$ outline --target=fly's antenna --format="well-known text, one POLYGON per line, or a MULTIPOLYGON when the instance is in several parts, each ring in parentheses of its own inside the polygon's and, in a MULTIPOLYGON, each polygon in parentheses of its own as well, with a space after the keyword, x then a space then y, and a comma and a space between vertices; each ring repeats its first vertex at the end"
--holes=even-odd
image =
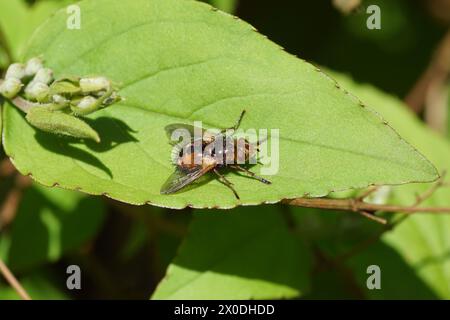
POLYGON ((223 134, 229 130, 233 131, 234 132, 238 129, 241 123, 243 117, 246 112, 247 111, 243 110, 240 115, 240 117, 239 117, 237 122, 233 127, 227 128, 222 130, 221 133, 223 134))
POLYGON ((243 117, 246 112, 245 108, 241 113, 239 118, 235 126, 234 125, 234 130, 237 130, 241 123, 243 117))
POLYGON ((260 152, 260 148, 259 150, 260 145, 268 140, 268 136, 265 136, 265 137, 257 141, 256 142, 256 149, 259 153, 260 152))

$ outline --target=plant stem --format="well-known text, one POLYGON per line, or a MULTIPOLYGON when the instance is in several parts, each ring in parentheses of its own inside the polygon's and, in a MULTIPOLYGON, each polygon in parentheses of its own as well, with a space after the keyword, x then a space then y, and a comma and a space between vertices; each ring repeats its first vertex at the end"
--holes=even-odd
POLYGON ((26 291, 22 286, 3 261, 0 258, 0 273, 2 273, 5 279, 23 300, 31 300, 31 298, 26 291))
POLYGON ((415 113, 419 113, 421 112, 432 83, 436 81, 441 81, 447 78, 450 68, 450 29, 449 29, 437 47, 433 56, 427 68, 420 77, 405 98, 405 101, 415 113))
POLYGON ((12 104, 21 110, 26 113, 32 108, 36 106, 39 106, 39 104, 30 102, 24 99, 19 96, 18 96, 11 100, 12 104))
POLYGON ((366 203, 367 202, 353 198, 339 199, 317 198, 296 198, 298 199, 284 200, 283 203, 296 206, 314 208, 334 210, 345 211, 360 212, 362 211, 372 213, 380 211, 394 213, 402 213, 406 214, 421 213, 433 213, 437 214, 442 213, 450 213, 450 207, 428 207, 406 206, 390 205, 366 203))

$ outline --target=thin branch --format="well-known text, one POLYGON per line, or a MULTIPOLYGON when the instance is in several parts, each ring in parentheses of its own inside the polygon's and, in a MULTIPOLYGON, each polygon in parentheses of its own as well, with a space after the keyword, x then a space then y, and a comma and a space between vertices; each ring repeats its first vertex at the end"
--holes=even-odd
POLYGON ((416 201, 414 205, 415 206, 417 206, 426 200, 433 195, 436 190, 445 185, 444 179, 446 175, 446 171, 443 171, 440 178, 439 179, 434 185, 422 194, 417 196, 416 197, 416 201))
POLYGON ((29 295, 16 278, 9 269, 4 262, 0 259, 0 272, 11 286, 23 300, 31 300, 31 298, 29 295))
POLYGON ((26 100, 19 96, 18 96, 11 100, 14 105, 15 106, 21 110, 26 113, 32 108, 36 106, 37 106, 41 105, 37 103, 33 103, 26 100))
MULTIPOLYGON (((373 235, 365 240, 359 243, 348 251, 335 258, 339 261, 347 259, 361 252, 370 246, 378 242, 385 233, 394 229, 412 215, 404 215, 393 221, 388 224, 386 224, 383 228, 373 235)), ((441 175, 440 179, 430 188, 422 194, 417 196, 414 206, 418 206, 419 205, 426 200, 439 188, 445 185, 444 179, 446 172, 444 171, 441 175)))
POLYGON ((374 213, 370 213, 365 211, 359 211, 359 215, 360 214, 365 217, 369 219, 384 225, 388 224, 386 219, 375 216, 375 214, 374 213))
MULTIPOLYGON (((0 231, 11 223, 14 219, 25 189, 31 186, 31 179, 27 176, 23 176, 18 173, 15 177, 14 185, 12 189, 8 191, 5 199, 1 205, 0 203, 0 231)), ((1 164, 0 166, 0 177, 1 175, 1 164)))
POLYGON ((403 215, 398 219, 385 225, 382 229, 363 241, 359 243, 346 252, 337 256, 335 260, 341 261, 345 260, 363 251, 368 247, 378 242, 385 233, 392 230, 396 227, 412 215, 403 215))
POLYGON ((364 192, 360 195, 358 195, 357 199, 358 199, 362 200, 366 198, 370 195, 375 192, 379 189, 379 186, 373 186, 371 187, 370 187, 364 192))
POLYGON ((450 29, 445 35, 439 44, 427 68, 420 77, 405 98, 405 101, 415 113, 419 113, 421 112, 426 100, 431 84, 435 83, 436 79, 445 79, 448 75, 450 68, 450 29))
POLYGON ((296 198, 298 199, 284 200, 283 203, 296 206, 314 208, 343 211, 362 212, 360 211, 373 212, 371 213, 380 211, 384 212, 409 214, 420 213, 430 213, 439 214, 450 213, 450 207, 426 207, 408 206, 390 205, 366 203, 366 202, 352 198, 340 199, 318 198, 296 198))
POLYGON ((11 223, 15 217, 20 201, 22 197, 22 190, 14 188, 8 192, 4 201, 0 206, 0 231, 11 223))
POLYGON ((434 194, 437 189, 445 185, 444 179, 446 172, 444 171, 441 175, 440 179, 430 188, 422 194, 417 196, 415 203, 410 206, 406 206, 383 204, 377 204, 364 202, 364 198, 365 198, 376 190, 376 188, 370 188, 361 195, 354 198, 337 199, 325 198, 304 198, 288 199, 281 201, 285 204, 303 207, 342 211, 348 211, 357 213, 367 218, 382 224, 387 224, 387 220, 376 216, 376 212, 399 213, 409 215, 417 213, 440 214, 446 214, 450 213, 450 207, 420 207, 419 205, 434 194))

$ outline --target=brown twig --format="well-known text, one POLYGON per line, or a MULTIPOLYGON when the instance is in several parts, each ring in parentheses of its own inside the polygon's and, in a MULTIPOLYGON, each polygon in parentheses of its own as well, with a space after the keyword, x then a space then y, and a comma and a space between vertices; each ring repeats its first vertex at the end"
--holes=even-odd
POLYGON ((359 195, 358 196, 357 198, 361 200, 365 199, 366 198, 370 195, 375 192, 379 189, 379 186, 371 186, 373 187, 369 187, 366 191, 359 195))
POLYGON ((11 286, 23 300, 31 300, 31 298, 29 295, 6 265, 2 260, 1 258, 0 260, 0 272, 11 286))
MULTIPOLYGON (((31 186, 31 179, 27 176, 23 176, 18 173, 15 177, 13 188, 6 194, 6 198, 0 205, 0 231, 11 223, 14 219, 22 199, 23 193, 25 189, 31 186)), ((2 171, 0 167, 0 177, 2 171)))
POLYGON ((352 198, 339 199, 323 198, 305 198, 287 199, 282 202, 285 204, 303 207, 323 209, 329 210, 346 211, 354 212, 382 224, 387 224, 387 220, 376 216, 376 212, 401 213, 408 215, 418 213, 441 214, 450 213, 450 207, 419 207, 420 204, 434 194, 437 189, 445 185, 444 179, 446 172, 444 171, 441 175, 440 179, 421 195, 417 195, 415 203, 410 206, 393 205, 368 203, 363 200, 372 193, 378 189, 376 187, 372 187, 359 196, 352 198))
POLYGON ((424 105, 430 89, 434 83, 435 86, 436 81, 441 82, 442 80, 447 78, 450 70, 450 29, 445 35, 439 44, 427 68, 420 77, 407 95, 404 100, 414 112, 419 113, 421 112, 424 105))
POLYGON ((414 205, 415 206, 417 206, 426 200, 434 194, 434 192, 445 184, 444 179, 446 175, 446 171, 443 171, 439 180, 430 188, 426 191, 420 195, 417 195, 416 197, 416 201, 414 205))
POLYGON ((22 97, 18 96, 13 99, 12 98, 12 103, 18 108, 23 111, 23 112, 28 113, 30 109, 39 105, 38 103, 34 103, 24 99, 22 97))
MULTIPOLYGON (((387 232, 392 230, 412 215, 403 215, 394 221, 387 224, 380 230, 376 233, 364 241, 359 243, 348 251, 335 258, 340 261, 350 258, 364 250, 368 247, 374 244, 387 232)), ((441 178, 430 188, 422 194, 417 196, 415 204, 412 206, 417 206, 426 200, 439 188, 445 185, 444 178, 446 174, 445 171, 441 174, 441 178)))
POLYGON ((6 226, 10 224, 13 220, 16 214, 20 201, 22 197, 22 190, 15 188, 8 192, 4 201, 0 207, 0 231, 6 226))
POLYGON ((437 214, 450 213, 450 207, 426 207, 408 206, 390 205, 366 203, 364 201, 353 198, 340 199, 318 198, 296 198, 298 199, 284 200, 283 203, 296 206, 314 208, 344 211, 360 212, 363 211, 371 213, 380 212, 378 211, 393 213, 413 214, 416 213, 433 213, 437 214))
POLYGON ((375 216, 375 214, 373 213, 368 212, 364 211, 361 211, 358 213, 365 217, 369 219, 379 223, 385 225, 387 224, 387 220, 383 218, 375 216))

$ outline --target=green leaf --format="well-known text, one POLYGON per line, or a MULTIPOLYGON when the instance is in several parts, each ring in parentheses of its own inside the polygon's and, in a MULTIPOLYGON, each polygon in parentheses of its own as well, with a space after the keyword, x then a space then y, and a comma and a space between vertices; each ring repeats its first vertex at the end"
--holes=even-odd
POLYGON ((46 262, 56 262, 66 251, 74 249, 88 240, 99 230, 104 218, 104 209, 101 201, 70 191, 33 185, 33 187, 26 190, 15 218, 8 232, 3 230, 0 236, 0 256, 8 264, 10 268, 18 272, 35 267, 46 262))
POLYGON ((357 99, 336 87, 333 81, 313 66, 288 54, 259 34, 249 25, 200 2, 177 0, 154 0, 112 1, 81 1, 82 25, 81 30, 67 30, 66 25, 67 13, 59 12, 39 29, 32 39, 26 58, 42 55, 58 77, 100 74, 123 85, 119 93, 126 100, 90 116, 92 126, 102 138, 101 145, 85 144, 78 141, 68 144, 55 137, 39 134, 25 122, 21 113, 10 106, 5 107, 4 148, 21 173, 31 173, 36 180, 46 185, 57 182, 65 188, 81 190, 91 194, 106 194, 112 198, 134 204, 149 203, 177 209, 187 206, 231 208, 239 204, 253 205, 306 195, 323 196, 334 190, 362 187, 372 184, 400 184, 415 181, 431 181, 437 178, 436 169, 420 154, 393 131, 382 118, 369 109, 360 105, 357 99), (220 128, 232 126, 243 109, 248 111, 241 124, 242 129, 280 129, 279 172, 269 178, 274 183, 268 186, 240 175, 229 175, 241 198, 240 202, 216 178, 198 187, 173 195, 160 195, 160 188, 174 169, 170 162, 171 147, 164 131, 165 126, 172 123, 201 120, 205 126, 220 128))
MULTIPOLYGON (((385 254, 377 254, 382 248, 374 249, 374 255, 366 254, 366 261, 371 261, 375 264, 379 264, 382 270, 392 269, 390 259, 385 258, 390 250, 395 250, 420 279, 432 290, 434 294, 442 298, 450 299, 450 255, 450 236, 448 232, 450 228, 450 216, 435 214, 416 214, 402 223, 391 232, 385 234, 382 240, 388 247, 384 249, 385 254)), ((335 75, 342 86, 359 96, 364 101, 374 106, 393 126, 406 140, 414 144, 418 149, 422 153, 435 164, 440 172, 446 171, 450 173, 450 144, 443 138, 428 128, 398 99, 388 95, 368 85, 357 85, 346 77, 335 75)), ((415 196, 430 188, 430 184, 415 184, 393 187, 389 198, 391 203, 409 206, 415 202, 415 196)), ((434 207, 450 207, 450 187, 446 185, 437 190, 423 205, 434 207)), ((399 294, 395 297, 410 297, 413 293, 407 283, 398 280, 395 285, 399 294)), ((392 297, 386 289, 378 293, 372 290, 368 293, 374 297, 379 297, 384 294, 384 297, 392 297)), ((356 257, 357 261, 352 264, 361 268, 361 259, 356 257)), ((450 177, 446 176, 445 182, 450 182, 450 177)), ((394 279, 396 273, 392 273, 394 279)))
POLYGON ((251 208, 240 208, 227 212, 217 211, 199 212, 195 214, 188 236, 180 248, 178 255, 169 267, 166 275, 153 295, 152 299, 263 299, 294 298, 303 294, 309 289, 309 275, 311 267, 311 257, 309 251, 298 237, 289 232, 281 213, 273 206, 267 206, 258 210, 251 208))
POLYGON ((72 1, 48 0, 38 1, 37 3, 30 7, 22 0, 2 0, 0 3, 0 28, 4 34, 9 48, 14 58, 17 59, 21 56, 25 47, 27 41, 38 26, 60 8, 72 1))
POLYGON ((450 140, 450 82, 447 89, 447 122, 447 136, 450 140))
POLYGON ((215 7, 225 12, 230 13, 234 13, 236 9, 238 4, 238 0, 210 0, 210 4, 215 7))
POLYGON ((8 58, 7 54, 5 50, 1 45, 1 42, 0 45, 0 71, 7 68, 8 64, 8 58))

